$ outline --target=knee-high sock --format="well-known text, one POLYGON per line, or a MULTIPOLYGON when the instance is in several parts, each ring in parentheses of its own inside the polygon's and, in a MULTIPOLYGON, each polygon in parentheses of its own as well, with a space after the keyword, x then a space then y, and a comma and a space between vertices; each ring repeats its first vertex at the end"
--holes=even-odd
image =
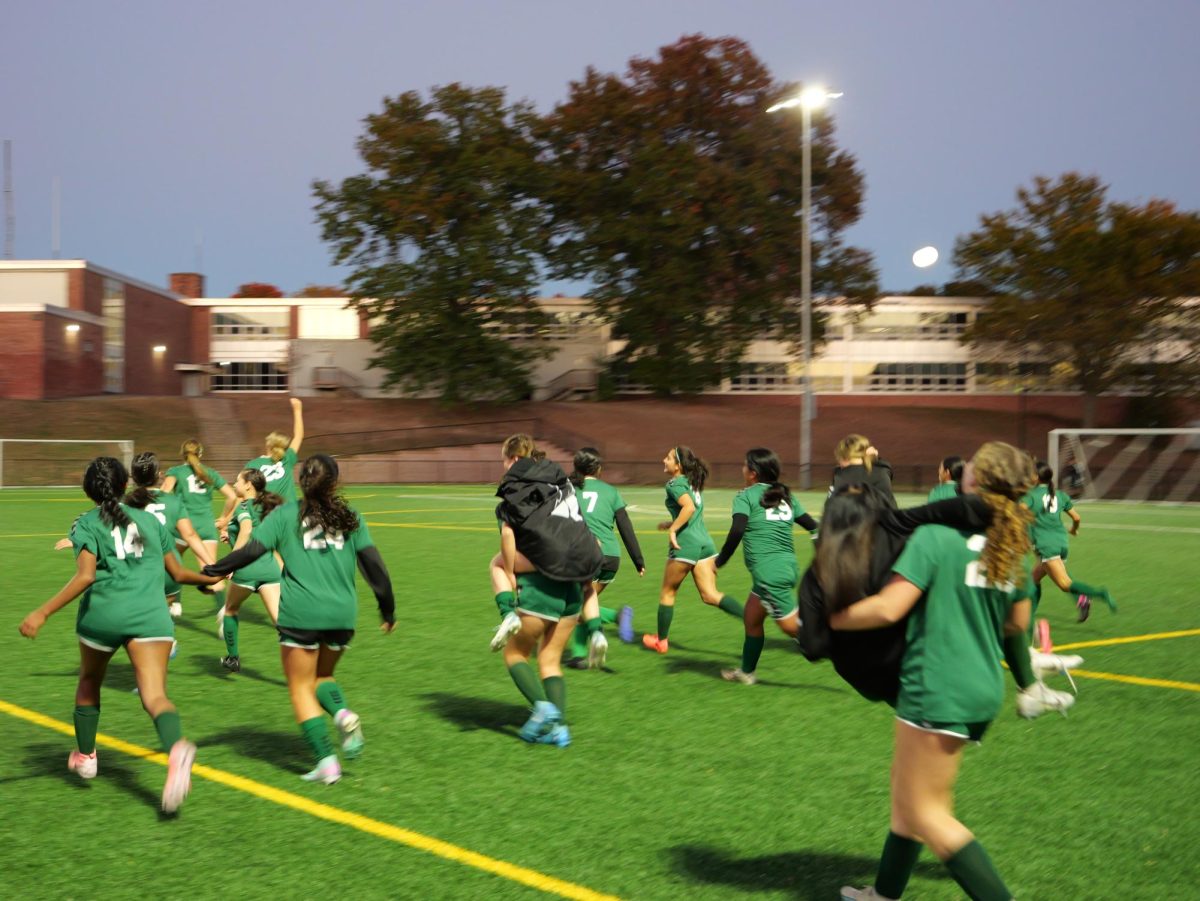
POLYGON ((528 663, 521 661, 509 666, 509 674, 516 686, 531 704, 547 699, 541 682, 528 663))
POLYGON ((82 754, 90 755, 95 751, 100 711, 99 706, 83 705, 76 705, 74 712, 74 726, 78 749, 82 754))
POLYGON ((977 841, 973 840, 944 862, 953 877, 974 901, 1011 901, 1013 895, 1007 888, 983 847, 977 841))
POLYGON ((227 615, 223 617, 223 633, 228 656, 239 657, 239 644, 238 639, 239 621, 237 616, 231 616, 227 615))
POLYGON ((657 611, 657 637, 661 640, 667 639, 671 626, 673 618, 673 605, 671 606, 660 604, 657 611))
POLYGON ((169 752, 172 746, 183 737, 180 717, 177 711, 172 710, 161 714, 153 719, 162 749, 169 752))
POLYGON ((348 706, 340 686, 334 681, 324 681, 318 683, 316 690, 316 697, 321 706, 329 715, 333 716, 348 706))
POLYGON ((566 704, 566 690, 565 681, 561 675, 544 678, 543 682, 546 698, 549 702, 556 706, 565 720, 566 704))
POLYGON ((315 759, 318 763, 325 758, 335 754, 333 745, 328 732, 326 721, 321 717, 315 717, 301 723, 300 727, 305 740, 312 751, 315 759))
POLYGON ((904 892, 916 863, 922 846, 917 840, 900 836, 893 832, 889 832, 882 853, 878 871, 874 886, 876 893, 886 898, 899 899, 904 892))
POLYGON ((743 606, 739 601, 728 595, 723 595, 718 605, 719 609, 739 619, 743 618, 743 606))
POLYGON ((765 636, 755 636, 745 635, 742 654, 742 663, 741 670, 745 673, 753 673, 756 669, 765 644, 765 636))

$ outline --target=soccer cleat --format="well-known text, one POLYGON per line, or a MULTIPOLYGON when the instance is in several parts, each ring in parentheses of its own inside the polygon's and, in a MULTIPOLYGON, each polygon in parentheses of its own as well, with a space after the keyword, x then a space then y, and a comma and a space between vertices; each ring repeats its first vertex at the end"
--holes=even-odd
POLYGON ((585 670, 589 668, 588 663, 588 658, 580 656, 578 657, 573 657, 565 661, 562 665, 574 670, 585 670))
POLYGON ((1077 599, 1077 622, 1081 623, 1086 621, 1090 614, 1091 602, 1089 597, 1084 594, 1080 594, 1077 599))
POLYGON ((231 655, 221 657, 220 662, 223 668, 233 673, 236 673, 240 672, 240 657, 238 656, 231 655))
POLYGON ((588 669, 602 668, 605 662, 608 648, 608 643, 607 639, 602 632, 598 631, 593 633, 589 640, 589 646, 587 659, 588 669))
POLYGON ((1052 690, 1039 681, 1017 693, 1017 707, 1018 715, 1026 719, 1033 719, 1048 711, 1054 710, 1066 715, 1066 711, 1075 703, 1075 696, 1069 693, 1052 690))
POLYGON ((643 643, 644 647, 656 651, 661 654, 666 654, 669 649, 668 639, 660 639, 656 636, 648 633, 643 635, 643 643))
POLYGON ((218 639, 223 640, 224 638, 224 625, 223 620, 226 615, 226 608, 223 604, 222 607, 218 610, 216 615, 217 631, 218 639))
POLYGON ((172 619, 179 619, 182 614, 182 606, 180 601, 176 600, 171 602, 168 607, 170 615, 172 619))
POLYGON ((732 682, 738 682, 745 685, 753 685, 757 683, 757 677, 755 673, 745 673, 739 668, 733 669, 721 669, 721 675, 724 680, 732 682))
POLYGON ((543 734, 547 733, 555 726, 561 723, 561 714, 555 705, 547 701, 537 701, 529 718, 519 731, 520 738, 527 742, 537 742, 543 734))
POLYGON ((365 742, 360 720, 357 714, 348 709, 342 709, 334 717, 334 722, 342 736, 342 749, 344 756, 348 759, 356 759, 362 755, 365 742))
POLYGON ((69 756, 68 763, 68 769, 83 779, 92 779, 97 775, 98 767, 98 759, 96 751, 86 755, 77 750, 73 750, 69 756))
POLYGON ((1030 654, 1030 662, 1039 681, 1046 676, 1061 673, 1066 675, 1074 692, 1077 693, 1077 689, 1070 671, 1083 663, 1083 659, 1080 655, 1047 654, 1031 649, 1030 654))
POLYGON ((1037 621, 1035 633, 1036 637, 1036 646, 1039 651, 1045 654, 1050 654, 1053 650, 1053 646, 1050 634, 1050 626, 1047 619, 1042 618, 1037 621))
POLYGON ((895 901, 875 892, 874 886, 861 889, 857 889, 853 887, 845 886, 840 889, 841 901, 895 901))
POLYGON ((570 736, 568 728, 565 724, 559 723, 537 738, 537 743, 550 744, 562 748, 570 746, 570 736))
POLYGON ((314 769, 300 777, 305 782, 321 782, 327 785, 331 785, 339 781, 342 775, 341 767, 336 755, 331 755, 321 759, 314 769))
POLYGON ((620 611, 618 617, 618 635, 621 641, 625 643, 633 643, 635 640, 635 635, 633 627, 633 621, 634 611, 631 606, 625 604, 620 611))
POLYGON ((172 641, 168 659, 171 660, 175 659, 178 653, 178 643, 176 639, 172 639, 172 641))
POLYGON ((168 770, 161 797, 161 808, 163 812, 170 814, 177 811, 190 791, 190 777, 197 749, 195 744, 184 739, 180 739, 173 744, 168 755, 168 770))
POLYGON ((521 627, 520 617, 514 612, 509 612, 502 620, 491 641, 490 647, 493 652, 501 650, 507 643, 510 637, 519 631, 521 627))

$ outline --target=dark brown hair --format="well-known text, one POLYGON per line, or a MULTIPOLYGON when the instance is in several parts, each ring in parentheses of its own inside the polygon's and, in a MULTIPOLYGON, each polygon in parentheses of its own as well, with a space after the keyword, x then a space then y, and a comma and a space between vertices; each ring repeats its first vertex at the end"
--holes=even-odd
POLYGON ((333 457, 325 454, 316 454, 306 459, 302 465, 299 478, 304 500, 300 507, 300 522, 320 526, 323 531, 348 533, 358 529, 359 516, 338 492, 338 466, 333 457))

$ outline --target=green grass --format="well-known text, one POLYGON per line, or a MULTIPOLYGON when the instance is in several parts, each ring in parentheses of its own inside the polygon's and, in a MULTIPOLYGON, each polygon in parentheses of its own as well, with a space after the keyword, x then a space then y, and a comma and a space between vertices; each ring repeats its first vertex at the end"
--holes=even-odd
MULTIPOLYGON (((310 763, 287 702, 275 639, 254 599, 244 608, 242 675, 223 674, 210 601, 189 588, 169 687, 202 763, 602 892, 627 898, 831 899, 842 882, 869 883, 887 827, 891 721, 889 710, 863 702, 824 665, 811 665, 771 632, 756 687, 725 684, 717 671, 738 661, 740 624, 700 603, 690 583, 682 589, 667 657, 612 641, 608 672, 568 672, 570 749, 523 745, 515 736, 527 713, 499 658, 485 647, 497 620, 484 568, 496 545, 490 486, 357 486, 351 491, 393 573, 400 625, 394 636, 378 634, 373 599, 360 587, 360 635, 339 670, 339 681, 364 722, 368 751, 334 788, 308 786, 296 778, 310 763)), ((0 793, 5 813, 0 898, 295 897, 329 889, 344 898, 533 898, 533 889, 198 778, 182 815, 166 821, 156 813, 162 767, 102 748, 99 778, 83 785, 64 768, 71 738, 0 713, 0 793)), ((1200 693, 1080 678, 1080 699, 1070 716, 1021 721, 1008 704, 981 747, 967 750, 958 789, 959 814, 985 844, 1017 897, 1133 898, 1190 897, 1196 880, 1195 749, 1200 742, 1200 693)), ((1091 504, 1068 561, 1072 574, 1110 586, 1122 609, 1076 625, 1071 600, 1050 589, 1042 605, 1059 644, 1200 627, 1200 509, 1091 504)), ((50 548, 88 502, 76 491, 0 493, 0 620, 10 629, 0 699, 70 723, 77 664, 72 605, 48 623, 35 643, 15 635, 21 617, 60 587, 74 570, 70 555, 50 548)), ((1086 670, 1200 684, 1200 636, 1084 649, 1086 670)), ((627 561, 603 602, 634 605, 639 627, 652 626, 663 559, 661 488, 625 488, 648 560, 647 577, 639 580, 627 561)), ((155 731, 137 703, 128 661, 119 652, 109 670, 100 731, 149 748, 155 731)), ((926 853, 908 893, 924 900, 962 897, 941 866, 926 853)), ((732 492, 706 493, 709 526, 720 541, 732 492)), ((721 588, 743 598, 750 582, 739 560, 720 573, 721 588)), ((802 564, 812 554, 806 537, 797 536, 802 564)))

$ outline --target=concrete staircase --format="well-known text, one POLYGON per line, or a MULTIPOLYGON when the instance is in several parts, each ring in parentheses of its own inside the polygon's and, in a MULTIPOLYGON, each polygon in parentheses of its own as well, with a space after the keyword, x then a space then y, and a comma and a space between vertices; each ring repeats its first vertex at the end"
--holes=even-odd
POLYGON ((232 481, 245 462, 262 454, 262 446, 250 441, 246 433, 245 425, 237 415, 234 405, 229 399, 217 395, 191 399, 190 404, 198 426, 198 437, 205 449, 203 460, 205 464, 215 469, 228 481, 232 481))

